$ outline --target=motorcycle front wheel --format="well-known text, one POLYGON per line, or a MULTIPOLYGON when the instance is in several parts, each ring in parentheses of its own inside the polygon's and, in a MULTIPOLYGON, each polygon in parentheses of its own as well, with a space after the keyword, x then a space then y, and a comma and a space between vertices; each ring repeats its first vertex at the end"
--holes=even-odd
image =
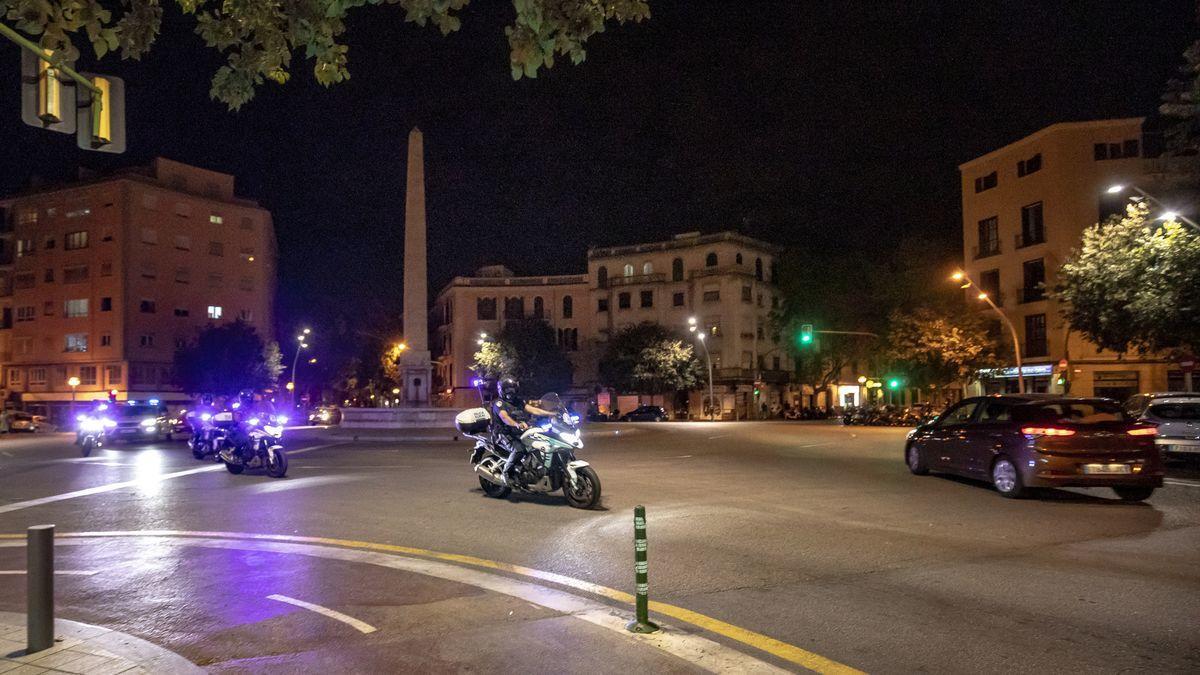
POLYGON ((272 452, 267 450, 266 457, 266 471, 269 476, 275 478, 279 478, 284 477, 287 471, 287 456, 281 448, 272 452))
POLYGON ((81 453, 83 457, 88 457, 90 454, 94 446, 93 438, 89 437, 84 439, 81 445, 81 453))
POLYGON ((576 480, 574 484, 567 480, 563 487, 563 491, 569 505, 575 508, 586 509, 591 509, 598 505, 601 494, 601 486, 597 473, 589 466, 579 468, 576 472, 576 480))
POLYGON ((478 477, 482 489, 487 496, 494 498, 503 498, 509 495, 511 491, 509 487, 496 484, 489 481, 482 477, 478 477))

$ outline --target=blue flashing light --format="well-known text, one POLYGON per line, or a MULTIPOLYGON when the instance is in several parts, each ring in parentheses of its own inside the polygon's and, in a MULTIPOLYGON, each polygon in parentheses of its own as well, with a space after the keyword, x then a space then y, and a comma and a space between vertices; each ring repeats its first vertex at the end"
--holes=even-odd
POLYGON ((147 402, 151 405, 157 405, 160 403, 159 399, 151 399, 147 402))

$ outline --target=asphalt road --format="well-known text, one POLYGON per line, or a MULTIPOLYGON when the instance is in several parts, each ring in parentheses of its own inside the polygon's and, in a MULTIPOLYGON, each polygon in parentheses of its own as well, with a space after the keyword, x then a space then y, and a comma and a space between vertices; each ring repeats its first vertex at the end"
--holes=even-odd
MULTIPOLYGON (((805 423, 666 423, 589 426, 580 457, 593 463, 604 485, 601 511, 571 510, 559 495, 492 500, 480 492, 462 443, 359 444, 334 441, 322 429, 288 432, 292 454, 288 478, 229 474, 217 465, 194 461, 181 443, 115 446, 84 460, 65 436, 0 438, 0 533, 20 534, 30 524, 55 523, 59 532, 96 535, 59 538, 58 569, 77 573, 57 577, 60 616, 136 634, 218 672, 336 671, 688 672, 779 668, 836 671, 840 665, 872 672, 1042 672, 1200 672, 1200 479, 1181 473, 1143 505, 1121 503, 1102 490, 1051 491, 1024 501, 1005 500, 984 485, 945 477, 911 477, 900 459, 904 430, 805 423), (631 612, 618 592, 632 592, 632 507, 647 506, 651 599, 680 609, 655 615, 671 628, 658 643, 619 630, 631 612)), ((24 584, 19 574, 0 574, 0 611, 24 611, 24 584)), ((24 569, 24 549, 13 539, 0 541, 0 572, 24 569)))

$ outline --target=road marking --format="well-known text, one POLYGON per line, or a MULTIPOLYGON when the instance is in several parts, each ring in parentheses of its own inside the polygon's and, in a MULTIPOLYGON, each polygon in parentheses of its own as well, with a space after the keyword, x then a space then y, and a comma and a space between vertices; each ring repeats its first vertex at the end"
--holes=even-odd
POLYGON ((1178 479, 1169 478, 1165 478, 1163 482, 1167 484, 1176 485, 1190 487, 1200 487, 1200 481, 1189 481, 1178 479))
MULTIPOLYGON (((58 575, 79 576, 91 576, 97 574, 99 571, 66 570, 55 570, 54 573, 58 575)), ((0 570, 0 575, 27 575, 27 570, 0 570)))
POLYGON ((821 443, 817 443, 797 446, 795 447, 799 448, 807 448, 825 446, 834 444, 834 442, 823 442, 821 443))
POLYGON ((709 436, 708 439, 711 440, 723 438, 727 438, 733 434, 721 434, 719 435, 709 436))
MULTIPOLYGON (((0 505, 0 514, 12 512, 65 500, 105 493, 130 487, 145 486, 176 478, 213 471, 224 470, 224 464, 213 464, 205 466, 166 474, 153 475, 115 483, 107 484, 56 495, 2 505, 0 505)), ((288 451, 289 456, 325 448, 341 445, 343 443, 332 443, 288 451)))
POLYGON ((347 624, 364 634, 374 633, 377 629, 369 624, 332 609, 290 597, 277 594, 272 594, 266 598, 289 604, 309 610, 347 624))
MULTIPOLYGON (((343 551, 345 560, 356 560, 425 574, 424 570, 438 570, 432 575, 446 578, 484 580, 471 575, 471 571, 452 565, 433 567, 438 561, 495 570, 550 582, 600 596, 628 606, 635 602, 632 594, 556 573, 471 556, 396 545, 332 538, 291 535, 164 530, 62 533, 56 536, 60 540, 95 538, 150 537, 212 540, 211 546, 230 547, 236 544, 280 542, 274 549, 336 558, 336 552, 343 551), (396 557, 387 553, 415 556, 426 560, 396 557), (356 557, 354 549, 360 549, 359 553, 376 554, 356 557), (319 545, 305 548, 306 544, 319 545)), ((651 611, 695 626, 762 651, 815 672, 839 675, 858 675, 861 671, 782 641, 678 606, 652 601, 648 604, 651 611)), ((703 665, 706 669, 736 672, 761 669, 779 673, 775 667, 702 637, 674 633, 635 636, 663 649, 680 647, 680 639, 688 638, 689 649, 699 649, 694 658, 741 659, 741 665, 703 665)), ((483 573, 487 580, 487 588, 558 610, 542 600, 563 596, 575 603, 589 603, 586 599, 547 587, 483 573), (518 590, 503 583, 522 585, 520 594, 499 589, 518 590)), ((628 616, 612 615, 613 608, 594 603, 594 607, 615 617, 603 626, 633 637, 623 628, 628 616)), ((15 540, 0 545, 24 546, 26 534, 0 534, 0 540, 15 540)), ((599 621, 598 613, 591 618, 599 621)), ((462 581, 476 586, 473 581, 462 581)))
POLYGON ((267 483, 258 483, 245 486, 251 492, 260 494, 273 493, 290 490, 309 488, 319 486, 363 480, 363 476, 339 475, 328 475, 326 476, 317 476, 293 479, 284 481, 274 481, 267 483))
POLYGON ((686 455, 682 455, 671 457, 672 458, 677 459, 686 458, 690 458, 694 456, 689 454, 688 454, 686 455))

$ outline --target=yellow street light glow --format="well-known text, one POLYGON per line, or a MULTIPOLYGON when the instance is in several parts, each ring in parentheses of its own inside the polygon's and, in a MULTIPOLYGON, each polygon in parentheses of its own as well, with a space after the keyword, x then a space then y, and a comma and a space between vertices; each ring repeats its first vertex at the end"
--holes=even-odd
POLYGON ((858 376, 857 381, 861 384, 865 383, 868 379, 864 376, 858 376))
POLYGON ((1178 219, 1179 215, 1177 212, 1171 211, 1167 211, 1162 215, 1162 219, 1166 221, 1173 221, 1178 219))
POLYGON ((289 391, 293 391, 295 387, 294 382, 290 381, 286 383, 285 388, 289 391))
POLYGON ((304 328, 302 332, 303 332, 304 335, 307 335, 311 333, 311 329, 309 328, 304 328))
POLYGON ((1121 184, 1115 184, 1107 188, 1106 192, 1110 194, 1117 194, 1125 190, 1125 186, 1121 184))
POLYGON ((319 361, 318 360, 317 358, 313 358, 309 360, 310 365, 311 364, 315 364, 319 361))
POLYGON ((392 389, 392 393, 395 395, 400 393, 400 389, 398 387, 392 389))
POLYGON ((81 382, 78 377, 72 376, 67 380, 67 384, 72 387, 77 387, 81 382))
POLYGON ((396 350, 401 352, 406 350, 408 347, 406 343, 402 342, 396 345, 396 350))
POLYGON ((252 256, 248 256, 248 260, 249 262, 253 262, 255 261, 255 257, 251 255, 252 256))
POLYGON ((705 340, 706 336, 706 334, 702 332, 701 332, 697 334, 699 335, 698 336, 701 341, 705 340))
POLYGON ((956 271, 951 277, 952 280, 957 281, 961 281, 964 277, 964 273, 960 271, 956 271))
POLYGON ((694 316, 688 318, 688 324, 694 327, 697 323, 697 318, 694 316))
POLYGON ((978 294, 978 299, 982 301, 983 300, 987 300, 988 296, 987 292, 982 292, 978 294))

